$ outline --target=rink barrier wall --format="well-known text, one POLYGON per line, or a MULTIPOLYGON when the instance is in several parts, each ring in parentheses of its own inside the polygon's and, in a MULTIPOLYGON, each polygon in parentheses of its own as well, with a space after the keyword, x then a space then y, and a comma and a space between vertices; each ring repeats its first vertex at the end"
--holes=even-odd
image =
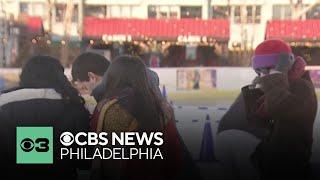
MULTIPOLYGON (((158 74, 160 81, 160 87, 165 86, 167 92, 186 91, 189 90, 182 90, 178 88, 178 72, 185 71, 197 71, 195 70, 202 71, 207 70, 215 72, 215 87, 212 87, 212 89, 223 90, 238 90, 242 87, 251 83, 251 82, 256 76, 255 72, 249 67, 190 67, 188 68, 151 68, 158 74)), ((19 75, 22 69, 16 68, 0 68, 0 76, 7 80, 18 81, 19 75)), ((320 81, 320 66, 308 66, 307 69, 313 71, 317 71, 319 75, 315 79, 320 81)), ((71 80, 71 70, 66 68, 65 72, 66 76, 71 80)))

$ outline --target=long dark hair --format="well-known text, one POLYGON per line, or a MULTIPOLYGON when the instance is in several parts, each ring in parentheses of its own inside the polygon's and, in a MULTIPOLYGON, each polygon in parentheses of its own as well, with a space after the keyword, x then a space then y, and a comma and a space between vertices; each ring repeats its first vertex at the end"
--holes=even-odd
POLYGON ((135 102, 134 107, 136 118, 138 122, 139 126, 139 130, 147 131, 162 130, 164 125, 165 117, 164 111, 162 103, 162 99, 157 95, 154 88, 149 81, 146 70, 146 66, 139 57, 131 56, 127 55, 117 57, 111 64, 107 71, 106 78, 106 92, 105 96, 110 97, 114 95, 116 91, 120 91, 127 88, 131 88, 133 90, 135 102))
POLYGON ((38 55, 33 57, 27 61, 22 70, 20 77, 20 87, 27 88, 50 88, 55 89, 55 91, 62 95, 62 97, 65 102, 69 102, 79 104, 84 104, 84 101, 82 97, 80 97, 78 92, 71 84, 65 75, 63 66, 60 64, 59 60, 49 56, 38 55))

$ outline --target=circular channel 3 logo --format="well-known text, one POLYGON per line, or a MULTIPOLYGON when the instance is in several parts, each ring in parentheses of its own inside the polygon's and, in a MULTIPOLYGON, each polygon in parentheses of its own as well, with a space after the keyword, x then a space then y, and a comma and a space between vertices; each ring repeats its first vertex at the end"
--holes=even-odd
POLYGON ((26 152, 30 152, 34 149, 38 152, 48 152, 49 150, 49 139, 45 138, 38 138, 33 141, 33 140, 29 138, 25 138, 20 142, 20 146, 23 151, 26 152))
POLYGON ((65 145, 63 146, 68 146, 72 145, 72 144, 74 141, 74 137, 72 133, 70 132, 65 132, 60 135, 60 140, 61 144, 65 145))
POLYGON ((23 127, 21 126, 16 128, 16 163, 19 164, 53 164, 53 127, 23 127))

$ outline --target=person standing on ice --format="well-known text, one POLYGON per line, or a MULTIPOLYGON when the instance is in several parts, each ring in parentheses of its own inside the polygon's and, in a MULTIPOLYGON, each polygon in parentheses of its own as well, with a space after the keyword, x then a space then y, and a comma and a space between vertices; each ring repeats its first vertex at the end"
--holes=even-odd
POLYGON ((217 153, 217 157, 226 167, 235 171, 240 170, 238 178, 245 177, 265 179, 273 179, 281 177, 285 177, 288 179, 306 179, 309 175, 309 161, 311 154, 313 127, 317 109, 317 100, 314 87, 311 81, 309 74, 305 69, 306 62, 300 57, 294 57, 290 46, 281 40, 267 40, 258 45, 253 56, 252 61, 253 68, 258 75, 251 85, 244 87, 241 94, 222 120, 218 132, 217 153), (235 116, 231 115, 233 112, 235 116))

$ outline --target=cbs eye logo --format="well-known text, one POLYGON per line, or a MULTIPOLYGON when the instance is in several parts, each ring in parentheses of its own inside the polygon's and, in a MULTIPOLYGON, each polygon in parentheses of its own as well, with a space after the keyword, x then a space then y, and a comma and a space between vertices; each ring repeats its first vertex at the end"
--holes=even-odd
POLYGON ((45 138, 37 138, 34 142, 33 140, 29 138, 26 138, 22 140, 20 144, 20 148, 25 152, 30 152, 34 149, 38 152, 48 152, 49 150, 49 139, 45 138))
POLYGON ((68 146, 72 145, 72 144, 74 141, 74 137, 72 133, 70 132, 65 132, 60 135, 60 140, 61 144, 65 145, 63 146, 68 146))

